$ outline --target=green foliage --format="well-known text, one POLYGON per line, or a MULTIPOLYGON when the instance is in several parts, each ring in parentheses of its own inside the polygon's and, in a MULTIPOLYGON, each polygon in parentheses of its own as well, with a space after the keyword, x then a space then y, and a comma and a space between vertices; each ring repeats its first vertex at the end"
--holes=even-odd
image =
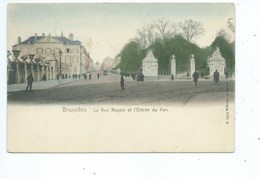
POLYGON ((143 58, 145 58, 145 50, 142 50, 137 42, 133 41, 132 41, 128 43, 127 43, 121 51, 120 53, 121 61, 119 65, 119 66, 121 70, 122 74, 129 75, 129 73, 133 73, 138 72, 138 71, 140 68, 141 67, 143 58))
POLYGON ((198 47, 197 45, 187 41, 181 36, 176 35, 174 38, 168 38, 164 39, 160 38, 156 39, 151 46, 146 49, 142 50, 137 42, 132 41, 125 45, 119 54, 121 58, 121 63, 119 64, 122 74, 129 75, 138 72, 142 64, 142 60, 145 58, 147 50, 152 50, 154 55, 158 60, 159 70, 159 75, 170 75, 170 61, 173 54, 175 55, 176 63, 176 67, 177 73, 188 72, 189 70, 189 61, 193 53, 196 65, 196 71, 202 72, 203 70, 204 76, 208 74, 207 60, 212 54, 218 46, 222 55, 226 59, 226 63, 228 68, 234 70, 235 62, 234 45, 230 43, 222 37, 216 37, 213 43, 209 47, 203 48, 198 47))
POLYGON ((209 49, 201 49, 196 45, 186 40, 181 36, 176 36, 173 38, 163 40, 161 39, 157 39, 154 43, 152 47, 154 55, 158 60, 159 66, 159 74, 170 74, 170 63, 171 57, 173 54, 175 55, 177 73, 183 72, 187 72, 189 69, 189 61, 191 57, 192 53, 193 54, 196 60, 195 61, 197 70, 202 70, 202 69, 206 70, 207 66, 207 58, 209 54, 208 53, 209 49))
POLYGON ((226 61, 226 67, 231 70, 234 70, 235 66, 235 58, 234 47, 234 43, 230 43, 224 38, 218 35, 211 45, 212 48, 212 52, 211 53, 216 50, 217 47, 219 47, 220 51, 221 54, 226 61))

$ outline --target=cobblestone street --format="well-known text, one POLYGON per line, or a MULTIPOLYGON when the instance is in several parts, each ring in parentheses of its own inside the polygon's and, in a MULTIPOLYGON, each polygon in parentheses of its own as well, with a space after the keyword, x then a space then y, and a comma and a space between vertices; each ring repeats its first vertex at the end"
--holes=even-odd
POLYGON ((99 79, 93 74, 92 80, 86 79, 88 80, 81 79, 73 81, 69 81, 60 85, 56 81, 55 85, 50 85, 49 88, 36 89, 31 92, 22 91, 10 92, 8 94, 8 103, 33 104, 96 104, 101 105, 106 104, 129 105, 127 104, 136 105, 162 105, 160 104, 169 105, 178 105, 203 104, 207 105, 209 102, 216 103, 220 102, 225 104, 227 93, 230 100, 234 100, 234 86, 235 84, 233 80, 226 81, 228 80, 220 81, 217 85, 210 80, 202 80, 198 82, 198 86, 195 86, 192 81, 187 79, 172 81, 168 79, 155 80, 140 82, 135 81, 131 79, 126 79, 124 91, 120 89, 120 77, 111 75, 104 76, 99 79))

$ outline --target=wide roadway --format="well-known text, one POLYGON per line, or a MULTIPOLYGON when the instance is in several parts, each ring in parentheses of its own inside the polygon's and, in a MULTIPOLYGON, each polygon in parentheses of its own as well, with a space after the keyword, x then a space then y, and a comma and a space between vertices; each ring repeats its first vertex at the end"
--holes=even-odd
POLYGON ((76 81, 51 88, 42 90, 33 90, 33 92, 28 92, 22 91, 8 93, 8 104, 31 104, 35 105, 44 104, 68 104, 72 105, 76 104, 95 105, 107 105, 109 104, 120 105, 183 105, 202 104, 207 105, 210 103, 225 103, 227 100, 232 101, 234 100, 234 94, 235 82, 232 80, 221 80, 217 85, 211 80, 199 80, 197 87, 190 79, 172 81, 169 79, 139 82, 129 79, 125 79, 125 88, 123 91, 120 87, 120 77, 111 75, 103 76, 98 79, 97 78, 96 74, 93 74, 91 80, 85 80, 82 78, 76 81))

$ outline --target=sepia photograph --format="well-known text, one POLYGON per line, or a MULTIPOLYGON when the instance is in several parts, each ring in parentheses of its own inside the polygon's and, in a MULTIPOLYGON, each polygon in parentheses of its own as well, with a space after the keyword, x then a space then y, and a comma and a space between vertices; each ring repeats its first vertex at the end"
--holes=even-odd
POLYGON ((236 28, 235 5, 231 3, 48 3, 10 3, 7 8, 7 94, 8 152, 15 152, 235 152, 234 128, 235 96, 235 32, 236 28))

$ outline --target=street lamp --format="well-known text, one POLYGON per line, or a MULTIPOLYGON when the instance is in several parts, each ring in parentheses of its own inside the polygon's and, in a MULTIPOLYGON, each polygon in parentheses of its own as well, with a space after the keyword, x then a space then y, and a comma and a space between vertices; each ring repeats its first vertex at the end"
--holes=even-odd
POLYGON ((12 51, 15 57, 16 62, 18 59, 17 59, 21 51, 22 50, 14 50, 12 51))
POLYGON ((13 50, 14 58, 15 56, 16 68, 16 82, 17 84, 20 83, 20 75, 19 66, 19 62, 18 57, 21 51, 22 50, 13 50))
POLYGON ((29 57, 31 61, 32 64, 33 62, 33 60, 35 55, 33 54, 28 54, 29 57))
POLYGON ((63 51, 59 50, 60 60, 60 67, 59 72, 61 76, 61 71, 62 73, 61 68, 62 70, 61 62, 62 52, 63 51))

